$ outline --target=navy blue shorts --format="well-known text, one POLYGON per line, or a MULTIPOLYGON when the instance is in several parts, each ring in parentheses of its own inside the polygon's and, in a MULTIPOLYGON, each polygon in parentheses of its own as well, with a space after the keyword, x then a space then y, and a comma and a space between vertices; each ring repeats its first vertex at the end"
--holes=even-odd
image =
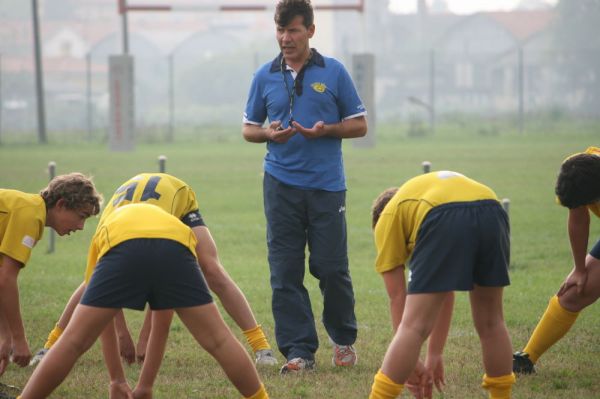
POLYGON ((81 304, 97 307, 112 308, 126 308, 143 310, 147 302, 152 310, 161 310, 202 305, 213 302, 207 285, 198 265, 197 260, 187 247, 173 240, 141 238, 126 241, 109 250, 98 262, 83 296, 81 300, 81 304))
POLYGON ((415 247, 409 263, 410 270, 408 286, 408 293, 422 293, 472 290, 475 284, 490 287, 499 287, 509 285, 508 267, 510 258, 510 248, 509 225, 507 215, 500 204, 493 200, 483 200, 479 201, 451 203, 433 208, 427 215, 421 225, 417 235, 415 247))
POLYGON ((600 240, 596 242, 596 243, 592 249, 589 253, 592 256, 597 259, 600 259, 600 240))

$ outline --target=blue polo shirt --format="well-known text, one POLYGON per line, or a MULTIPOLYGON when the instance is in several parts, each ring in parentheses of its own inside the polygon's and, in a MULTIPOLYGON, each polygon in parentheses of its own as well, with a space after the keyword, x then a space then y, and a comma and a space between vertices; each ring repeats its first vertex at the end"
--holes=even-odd
MULTIPOLYGON (((324 57, 312 48, 312 56, 302 72, 296 77, 302 85, 302 94, 295 93, 292 113, 295 120, 303 126, 309 128, 319 121, 329 124, 338 123, 345 119, 366 115, 366 111, 349 74, 341 63, 334 58, 324 57)), ((308 139, 298 133, 284 144, 268 142, 266 155, 264 161, 264 170, 278 180, 288 185, 304 189, 317 189, 336 192, 346 190, 341 144, 341 139, 330 137, 308 139)), ((286 128, 289 124, 290 98, 294 85, 294 78, 285 65, 282 73, 281 52, 274 60, 260 67, 255 74, 252 82, 244 115, 244 122, 262 126, 266 120, 271 121, 280 120, 286 128), (287 88, 284 82, 284 77, 287 81, 287 88)))

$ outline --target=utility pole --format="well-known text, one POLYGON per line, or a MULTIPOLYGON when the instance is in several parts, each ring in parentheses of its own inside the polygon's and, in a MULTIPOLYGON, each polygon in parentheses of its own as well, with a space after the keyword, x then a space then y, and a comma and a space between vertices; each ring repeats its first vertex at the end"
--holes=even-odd
POLYGON ((47 143, 45 116, 44 87, 43 80, 43 71, 41 53, 40 34, 38 12, 38 4, 37 0, 32 0, 32 13, 34 37, 35 76, 36 93, 37 103, 38 133, 39 142, 43 144, 47 143))

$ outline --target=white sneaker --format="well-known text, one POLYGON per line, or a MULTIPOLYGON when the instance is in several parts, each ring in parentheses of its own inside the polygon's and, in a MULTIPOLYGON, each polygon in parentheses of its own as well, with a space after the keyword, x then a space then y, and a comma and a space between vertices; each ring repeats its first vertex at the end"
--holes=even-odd
POLYGON ((274 353, 272 349, 265 349, 255 352, 255 362, 257 366, 275 366, 279 363, 275 357, 274 353))
POLYGON ((38 364, 43 358, 49 350, 50 349, 44 348, 42 348, 34 355, 30 361, 29 366, 34 366, 38 364))

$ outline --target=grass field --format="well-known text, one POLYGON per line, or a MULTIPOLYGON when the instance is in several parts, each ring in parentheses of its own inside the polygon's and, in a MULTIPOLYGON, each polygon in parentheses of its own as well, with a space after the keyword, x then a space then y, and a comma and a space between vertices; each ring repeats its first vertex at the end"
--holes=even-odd
MULTIPOLYGON (((317 323, 322 345, 317 354, 317 372, 281 378, 276 369, 260 371, 272 398, 366 398, 391 336, 387 298, 381 279, 373 270, 374 251, 369 214, 372 200, 379 192, 421 172, 421 161, 431 161, 433 170, 446 169, 459 171, 492 187, 500 198, 509 198, 512 235, 511 285, 505 292, 505 315, 515 349, 521 349, 571 265, 566 229, 566 210, 555 203, 553 189, 558 165, 569 154, 599 143, 599 126, 573 132, 559 129, 549 132, 479 134, 476 129, 441 128, 434 137, 408 138, 404 133, 382 125, 376 148, 360 149, 345 141, 345 161, 348 187, 347 208, 351 270, 355 290, 359 335, 356 345, 360 363, 352 370, 335 370, 331 365, 331 352, 323 326, 317 323)), ((167 155, 167 171, 187 181, 196 191, 202 213, 217 242, 223 264, 247 296, 256 316, 274 345, 273 322, 271 312, 261 187, 264 146, 245 143, 236 131, 217 139, 191 139, 174 144, 144 143, 131 153, 110 153, 104 144, 62 143, 45 145, 5 144, 0 147, 0 187, 36 192, 48 182, 47 163, 55 160, 58 174, 77 170, 93 176, 100 191, 108 198, 120 183, 140 171, 158 171, 157 156, 167 155)), ((56 239, 56 253, 47 254, 48 235, 38 244, 27 267, 20 274, 21 307, 32 352, 41 347, 72 292, 82 280, 87 246, 97 222, 90 219, 82 233, 56 239)), ((569 334, 539 361, 538 375, 520 378, 514 389, 514 398, 600 398, 600 313, 596 305, 585 311, 569 334)), ((239 397, 215 362, 197 346, 180 322, 175 319, 155 392, 155 398, 234 398, 239 397)), ((445 356, 447 387, 442 398, 486 398, 485 392, 479 388, 482 372, 479 343, 472 325, 466 293, 459 293, 445 356)), ((52 398, 106 398, 108 380, 97 343, 79 362, 71 374, 52 398)), ((0 382, 23 386, 32 370, 10 366, 0 382)), ((306 281, 317 320, 323 307, 317 281, 307 273, 306 281)), ((141 323, 142 312, 126 312, 135 336, 141 323)), ((129 382, 134 386, 140 366, 126 367, 129 382)), ((600 222, 593 220, 591 238, 600 237, 600 222)), ((238 328, 225 316, 239 338, 244 339, 238 328)))

